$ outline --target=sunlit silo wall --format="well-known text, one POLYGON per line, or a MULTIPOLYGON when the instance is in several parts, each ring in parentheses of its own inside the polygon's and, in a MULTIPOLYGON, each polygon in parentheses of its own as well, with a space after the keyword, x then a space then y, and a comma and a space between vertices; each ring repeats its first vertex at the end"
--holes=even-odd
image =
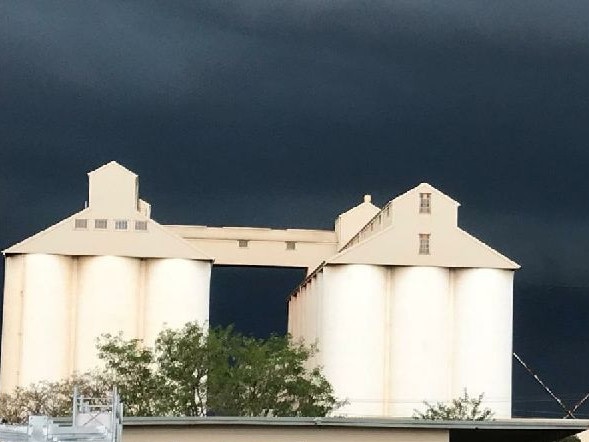
POLYGON ((77 317, 75 335, 75 369, 81 373, 94 368, 98 361, 96 357, 96 339, 103 333, 117 334, 120 330, 126 338, 138 336, 138 303, 140 296, 141 274, 141 259, 113 256, 95 256, 93 257, 79 257, 78 262, 78 281, 76 309, 77 317))
POLYGON ((21 291, 24 273, 24 255, 5 256, 5 271, 3 309, 2 336, 2 350, 1 354, 2 362, 2 369, 0 373, 0 387, 3 391, 16 385, 18 380, 19 367, 22 343, 22 335, 21 331, 22 319, 22 300, 21 291))
POLYGON ((456 269, 437 267, 354 265, 328 265, 311 277, 289 301, 289 328, 295 338, 302 338, 309 343, 317 341, 320 352, 314 363, 322 366, 339 399, 347 399, 350 403, 335 412, 339 415, 362 416, 388 416, 411 417, 416 409, 423 409, 423 402, 448 401, 462 394, 465 388, 472 395, 485 394, 486 404, 499 418, 510 417, 511 399, 512 297, 513 271, 493 269, 456 269))
POLYGON ((81 373, 95 368, 99 363, 96 350, 96 338, 105 333, 117 334, 122 331, 125 338, 140 338, 151 346, 163 326, 177 328, 190 321, 208 322, 211 262, 181 259, 148 259, 113 256, 86 256, 78 257, 38 254, 6 256, 6 277, 4 291, 2 370, 0 374, 0 388, 5 391, 37 381, 62 379, 75 372, 81 373))
POLYGON ((512 323, 512 303, 513 271, 497 269, 464 269, 454 271, 454 288, 453 351, 454 355, 452 385, 452 396, 459 396, 466 387, 470 395, 484 393, 485 405, 495 410, 496 418, 511 417, 512 323))
POLYGON ((68 368, 70 357, 67 346, 55 344, 69 341, 69 333, 68 326, 70 322, 69 310, 71 287, 71 271, 73 259, 65 256, 38 254, 24 255, 24 267, 22 289, 22 346, 20 356, 20 382, 25 385, 43 378, 49 380, 60 380, 68 368))
POLYGON ((384 387, 383 359, 384 347, 385 291, 387 276, 385 268, 367 265, 343 265, 324 268, 320 328, 320 361, 328 378, 337 394, 348 399, 350 403, 337 411, 342 414, 377 415, 382 414, 382 406, 384 387))
POLYGON ((158 334, 163 328, 178 328, 190 321, 197 321, 202 325, 208 324, 209 315, 209 292, 211 269, 211 263, 207 261, 196 261, 184 259, 148 259, 147 264, 147 274, 145 286, 145 307, 144 334, 145 342, 149 345, 153 345, 158 334))
POLYGON ((449 331, 450 311, 450 273, 447 268, 433 267, 398 267, 394 269, 392 289, 388 294, 390 308, 388 334, 390 345, 390 365, 388 390, 389 413, 396 416, 412 416, 414 408, 421 408, 422 401, 426 398, 430 401, 442 401, 448 398, 449 388, 448 381, 451 363, 450 335, 449 331))

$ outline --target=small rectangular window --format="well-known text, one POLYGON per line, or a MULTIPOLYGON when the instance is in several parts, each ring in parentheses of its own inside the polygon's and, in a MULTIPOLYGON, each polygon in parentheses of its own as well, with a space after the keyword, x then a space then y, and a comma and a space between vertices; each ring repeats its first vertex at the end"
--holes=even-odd
POLYGON ((294 241, 286 241, 286 250, 295 250, 296 248, 296 242, 294 241))
POLYGON ((430 234, 419 234, 419 254, 422 255, 429 255, 430 253, 430 234))
POLYGON ((87 229, 88 224, 87 219, 75 219, 75 229, 87 229))
POLYGON ((128 224, 127 220, 115 220, 115 229, 118 230, 127 230, 128 226, 128 224))
POLYGON ((107 219, 95 219, 94 225, 95 229, 107 229, 107 225, 108 225, 107 219))
POLYGON ((249 244, 249 241, 247 240, 239 240, 238 243, 239 248, 247 248, 249 244))
POLYGON ((142 231, 146 231, 147 229, 147 221, 140 220, 136 220, 135 223, 135 230, 142 231))
POLYGON ((432 213, 431 212, 431 193, 420 193, 420 198, 419 213, 426 214, 432 213))

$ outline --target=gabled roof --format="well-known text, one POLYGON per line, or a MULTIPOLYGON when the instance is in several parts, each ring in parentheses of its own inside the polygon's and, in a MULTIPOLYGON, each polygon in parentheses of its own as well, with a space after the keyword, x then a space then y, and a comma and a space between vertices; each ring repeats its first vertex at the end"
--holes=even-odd
POLYGON ((87 173, 90 175, 102 172, 106 170, 113 169, 118 169, 127 174, 129 174, 133 176, 133 177, 137 177, 137 174, 136 174, 120 164, 116 161, 113 160, 87 173))
POLYGON ((427 192, 438 195, 448 202, 453 204, 458 207, 461 205, 460 203, 448 195, 436 188, 432 185, 426 182, 421 182, 421 183, 394 198, 391 202, 402 199, 407 195, 413 194, 417 192, 427 192))
POLYGON ((363 202, 355 206, 338 216, 335 223, 335 228, 338 241, 338 250, 342 249, 358 231, 376 215, 380 210, 378 207, 371 203, 371 195, 365 195, 363 202))
POLYGON ((198 260, 212 260, 212 258, 169 230, 149 218, 149 205, 138 199, 137 175, 113 161, 89 173, 89 195, 90 206, 41 232, 5 250, 5 254, 37 253, 79 256, 92 256, 109 255, 145 258, 182 258, 198 260), (115 220, 127 220, 127 230, 115 230, 115 220), (107 220, 107 229, 95 228, 95 219, 107 220), (86 220, 86 228, 76 228, 76 220, 86 220), (148 229, 136 229, 136 221, 145 222, 148 229))
POLYGON ((109 224, 108 228, 104 230, 94 228, 94 219, 106 219, 101 216, 95 217, 90 209, 85 209, 3 251, 4 254, 29 254, 34 253, 53 254, 73 256, 101 256, 105 255, 124 256, 142 258, 181 258, 197 260, 213 260, 212 258, 166 228, 153 220, 147 218, 138 212, 134 218, 128 219, 128 231, 114 230, 114 219, 106 218, 109 224), (88 229, 75 229, 75 219, 87 219, 88 229), (147 221, 147 231, 135 230, 135 221, 147 221))
POLYGON ((428 184, 423 183, 390 201, 378 215, 374 217, 344 249, 334 256, 326 260, 326 264, 363 264, 409 266, 434 266, 445 267, 518 269, 519 265, 458 227, 457 222, 457 211, 459 203, 428 184), (428 192, 431 196, 431 213, 419 213, 420 194, 428 192), (419 254, 419 234, 429 234, 430 254, 419 254))
POLYGON ((418 233, 406 232, 390 227, 373 236, 340 252, 325 262, 329 264, 361 264, 411 266, 430 266, 468 268, 490 268, 519 269, 519 265, 461 229, 448 232, 437 232, 432 234, 430 242, 431 254, 427 255, 419 255, 418 233))
POLYGON ((359 204, 338 215, 338 218, 340 218, 352 215, 360 211, 364 210, 378 212, 380 209, 372 203, 371 195, 364 195, 364 200, 359 204))

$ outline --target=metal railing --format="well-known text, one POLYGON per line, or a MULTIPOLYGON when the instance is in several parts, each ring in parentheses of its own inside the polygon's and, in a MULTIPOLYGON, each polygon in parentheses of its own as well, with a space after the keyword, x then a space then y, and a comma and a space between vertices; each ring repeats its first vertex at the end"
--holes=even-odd
POLYGON ((81 442, 85 441, 106 442, 122 442, 123 405, 115 387, 108 401, 103 398, 84 397, 74 390, 72 405, 72 418, 71 425, 55 423, 51 417, 45 416, 29 416, 28 425, 0 425, 0 442, 24 441, 31 442, 81 442))

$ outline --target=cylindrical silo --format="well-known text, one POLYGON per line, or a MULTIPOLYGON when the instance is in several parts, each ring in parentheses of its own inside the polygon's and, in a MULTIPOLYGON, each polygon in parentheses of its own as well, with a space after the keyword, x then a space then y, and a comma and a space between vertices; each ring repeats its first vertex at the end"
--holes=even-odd
POLYGON ((291 296, 288 301, 288 332, 294 339, 297 335, 296 324, 296 306, 297 296, 291 296))
POLYGON ((22 303, 22 297, 21 293, 23 289, 24 275, 24 260, 26 255, 5 256, 5 272, 3 306, 2 341, 0 381, 0 391, 4 393, 8 393, 18 385, 19 368, 21 351, 22 303))
POLYGON ((96 348, 96 340, 100 335, 105 333, 116 334, 122 330, 125 338, 134 338, 138 336, 138 313, 141 284, 140 277, 140 269, 141 259, 135 258, 112 256, 93 256, 91 257, 80 257, 78 261, 78 288, 75 308, 77 312, 74 369, 78 372, 84 372, 93 369, 99 365, 96 348))
MULTIPOLYGON (((318 314, 318 308, 320 300, 319 296, 320 284, 317 274, 307 282, 302 292, 304 303, 304 311, 302 315, 303 316, 305 329, 303 336, 305 345, 310 346, 317 344, 318 334, 318 325, 319 321, 318 314)), ((313 357, 309 359, 306 365, 310 369, 316 367, 316 354, 313 357)))
POLYGON ((315 323, 313 341, 317 346, 317 352, 311 360, 311 365, 314 367, 323 365, 321 349, 322 333, 322 321, 324 284, 323 279, 324 274, 323 271, 319 271, 315 276, 315 289, 313 294, 315 309, 315 323))
POLYGON ((184 259, 149 259, 147 267, 144 330, 144 340, 147 345, 153 345, 160 331, 165 328, 180 328, 188 322, 196 321, 202 326, 208 327, 209 313, 209 301, 211 266, 210 261, 200 261, 184 259))
POLYGON ((287 302, 287 333, 293 336, 294 332, 293 328, 294 308, 294 300, 297 299, 293 296, 290 296, 287 302))
POLYGON ((315 316, 314 307, 314 298, 315 280, 313 277, 307 284, 305 288, 304 295, 304 321, 305 329, 304 336, 305 344, 309 345, 313 344, 314 340, 313 331, 316 320, 315 316))
POLYGON ((297 334, 296 338, 300 341, 304 341, 306 336, 305 335, 306 331, 305 326, 305 312, 306 294, 306 290, 307 286, 305 283, 299 290, 297 294, 296 306, 297 314, 297 319, 296 326, 297 334))
POLYGON ((294 336, 296 340, 301 340, 303 331, 303 317, 302 319, 303 314, 302 310, 303 300, 302 302, 303 294, 303 286, 299 290, 295 299, 294 306, 295 313, 294 320, 295 318, 294 325, 294 336))
POLYGON ((472 397, 484 393, 485 406, 494 409, 496 418, 511 418, 512 325, 513 271, 497 269, 462 269, 454 271, 454 328, 453 351, 454 358, 452 382, 452 397, 461 396, 465 388, 472 397))
POLYGON ((71 289, 71 275, 73 258, 65 256, 41 254, 24 255, 24 273, 22 305, 22 339, 19 384, 24 385, 42 380, 56 381, 69 376, 69 336, 71 289))
POLYGON ((383 414, 384 358, 384 332, 386 285, 387 270, 383 266, 355 265, 329 265, 323 268, 323 300, 321 308, 321 339, 319 343, 325 375, 332 385, 338 399, 346 399, 350 402, 336 412, 339 414, 361 416, 377 416, 383 414))
POLYGON ((450 378, 450 297, 449 269, 437 267, 395 267, 391 289, 389 327, 390 356, 387 407, 387 415, 401 417, 409 417, 414 414, 414 410, 422 408, 422 401, 443 401, 448 399, 450 378))

